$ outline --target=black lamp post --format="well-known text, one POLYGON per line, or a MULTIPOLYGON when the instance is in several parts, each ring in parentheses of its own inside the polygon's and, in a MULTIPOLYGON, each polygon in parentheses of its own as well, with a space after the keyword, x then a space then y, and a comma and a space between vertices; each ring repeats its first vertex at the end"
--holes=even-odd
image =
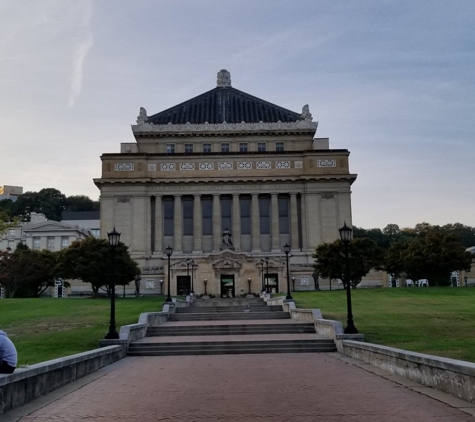
POLYGON ((194 261, 195 260, 191 260, 191 290, 191 294, 194 295, 194 269, 196 266, 196 265, 194 261))
POLYGON ((266 275, 265 279, 266 291, 268 293, 270 293, 270 291, 268 283, 268 277, 269 261, 269 257, 265 257, 266 269, 266 275))
POLYGON ((161 279, 159 280, 160 284, 160 295, 163 295, 163 281, 165 280, 161 279))
POLYGON ((206 279, 203 280, 204 282, 205 291, 204 294, 207 295, 207 284, 208 280, 206 279))
POLYGON ((467 287, 468 277, 466 276, 464 276, 465 287, 467 287))
POLYGON ((251 278, 246 279, 248 280, 249 289, 248 290, 248 294, 251 295, 251 278))
POLYGON ((259 262, 261 271, 262 289, 261 291, 263 292, 267 289, 265 289, 264 274, 264 259, 261 258, 259 262))
POLYGON ((358 331, 354 324, 353 320, 351 298, 351 292, 349 272, 349 259, 348 246, 351 240, 352 234, 352 229, 346 225, 346 221, 343 227, 339 229, 341 241, 345 244, 345 276, 346 280, 347 302, 347 326, 344 330, 344 333, 349 334, 354 334, 358 333, 358 331))
POLYGON ((292 291, 296 292, 295 291, 295 277, 292 277, 292 291))
POLYGON ((110 317, 109 330, 105 337, 107 339, 119 339, 119 334, 116 330, 115 313, 115 254, 120 238, 121 233, 117 232, 114 227, 112 231, 107 234, 112 253, 112 281, 110 285, 111 304, 110 313, 110 317))
POLYGON ((168 258, 168 295, 166 300, 164 301, 167 302, 172 302, 172 300, 170 292, 170 258, 172 254, 173 250, 173 248, 169 246, 166 249, 166 254, 168 258))
POLYGON ((287 280, 287 294, 286 299, 293 299, 291 295, 290 288, 290 282, 289 263, 289 253, 291 249, 290 244, 289 246, 287 242, 283 247, 284 251, 284 252, 286 255, 286 260, 287 280))
POLYGON ((190 282, 190 286, 191 284, 189 274, 189 267, 191 264, 192 260, 189 258, 188 257, 185 261, 185 262, 187 266, 187 281, 190 282))

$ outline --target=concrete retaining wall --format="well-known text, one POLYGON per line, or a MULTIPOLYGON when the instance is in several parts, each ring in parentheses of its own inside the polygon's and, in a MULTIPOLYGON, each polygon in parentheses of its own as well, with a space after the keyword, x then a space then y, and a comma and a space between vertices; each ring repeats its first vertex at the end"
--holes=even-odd
POLYGON ((351 357, 371 364, 385 370, 399 375, 419 383, 447 393, 471 403, 475 403, 475 364, 468 362, 444 358, 378 345, 342 339, 340 352, 351 357))
POLYGON ((28 368, 17 368, 13 374, 0 374, 0 414, 20 406, 91 373, 124 357, 123 350, 121 346, 111 346, 73 355, 63 358, 48 361, 29 366, 28 368))

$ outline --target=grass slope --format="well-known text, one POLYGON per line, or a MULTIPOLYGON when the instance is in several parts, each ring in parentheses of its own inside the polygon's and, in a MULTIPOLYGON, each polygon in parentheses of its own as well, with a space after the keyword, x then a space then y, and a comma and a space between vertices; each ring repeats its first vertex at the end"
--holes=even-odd
MULTIPOLYGON (((99 339, 103 338, 108 330, 110 314, 110 301, 104 298, 98 299, 85 298, 79 299, 58 299, 43 298, 39 299, 6 299, 0 300, 0 329, 6 331, 18 350, 18 365, 31 364, 69 355, 97 348, 99 339)), ((137 323, 140 312, 148 312, 161 311, 165 297, 116 298, 116 321, 117 331, 123 325, 137 323)))
MULTIPOLYGON (((360 289, 352 290, 352 303, 354 320, 359 332, 364 333, 367 342, 450 358, 475 362, 475 338, 474 334, 475 314, 475 288, 434 288, 360 289)), ((292 293, 298 308, 317 308, 321 310, 324 318, 338 320, 346 327, 346 291, 334 291, 292 293)))

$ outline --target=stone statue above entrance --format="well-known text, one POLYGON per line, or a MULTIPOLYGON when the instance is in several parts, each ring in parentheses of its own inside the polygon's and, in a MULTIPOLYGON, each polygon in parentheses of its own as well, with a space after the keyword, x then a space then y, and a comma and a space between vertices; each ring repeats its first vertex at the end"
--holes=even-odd
POLYGON ((220 248, 220 250, 224 250, 228 249, 233 250, 235 249, 233 245, 232 236, 231 232, 230 232, 227 227, 222 234, 222 244, 220 248))

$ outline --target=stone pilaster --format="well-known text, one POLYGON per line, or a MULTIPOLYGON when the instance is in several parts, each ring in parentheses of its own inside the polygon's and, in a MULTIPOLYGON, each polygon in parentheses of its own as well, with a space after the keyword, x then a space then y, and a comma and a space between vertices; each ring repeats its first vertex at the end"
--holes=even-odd
POLYGON ((194 195, 193 216, 193 252, 200 252, 202 249, 202 242, 201 244, 202 236, 202 229, 201 231, 202 223, 202 212, 201 197, 198 193, 194 195))
POLYGON ((221 225, 221 215, 220 198, 219 194, 213 194, 213 250, 219 252, 222 240, 221 225))
POLYGON ((232 205, 232 237, 235 249, 237 251, 241 250, 241 222, 240 209, 239 194, 233 194, 232 205))
POLYGON ((302 230, 302 250, 306 251, 308 247, 308 242, 307 221, 307 213, 306 198, 306 194, 303 193, 301 196, 301 208, 302 230))
POLYGON ((271 196, 271 234, 272 238, 271 243, 272 247, 272 251, 279 251, 281 248, 279 244, 280 242, 279 236, 280 232, 279 227, 279 219, 278 200, 278 196, 276 193, 272 193, 271 196))
POLYGON ((252 251, 260 251, 260 224, 259 207, 258 194, 254 193, 253 192, 251 202, 251 224, 252 246, 252 251))
POLYGON ((155 252, 158 256, 163 254, 163 214, 162 195, 156 195, 155 198, 155 252))
POLYGON ((174 252, 182 253, 182 241, 183 225, 182 204, 181 195, 175 195, 174 198, 174 252))
POLYGON ((299 246, 298 227, 298 216, 297 199, 297 195, 291 192, 290 197, 290 223, 291 245, 292 249, 299 249, 300 245, 299 246))

